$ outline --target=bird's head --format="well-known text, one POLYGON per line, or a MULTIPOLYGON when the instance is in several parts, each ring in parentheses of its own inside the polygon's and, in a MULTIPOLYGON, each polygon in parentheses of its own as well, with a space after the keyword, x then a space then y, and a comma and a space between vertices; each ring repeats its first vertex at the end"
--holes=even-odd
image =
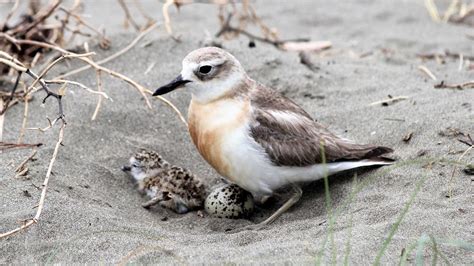
POLYGON ((168 84, 161 87, 156 90, 153 95, 162 95, 181 87, 185 87, 191 91, 193 98, 199 102, 204 103, 211 101, 231 91, 244 81, 247 76, 244 69, 236 58, 222 49, 215 47, 206 47, 195 50, 187 55, 182 62, 182 70, 179 76, 168 84))
POLYGON ((160 155, 155 152, 142 149, 136 153, 131 157, 129 161, 129 165, 122 166, 122 171, 129 172, 132 177, 137 181, 141 181, 147 177, 154 175, 163 169, 169 166, 169 163, 163 159, 160 155))

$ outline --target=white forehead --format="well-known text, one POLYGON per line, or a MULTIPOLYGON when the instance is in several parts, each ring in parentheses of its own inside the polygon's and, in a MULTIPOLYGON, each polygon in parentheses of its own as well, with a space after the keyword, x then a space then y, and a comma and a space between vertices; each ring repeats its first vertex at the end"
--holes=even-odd
POLYGON ((183 59, 182 64, 182 69, 181 74, 184 79, 190 79, 194 76, 194 72, 200 67, 206 65, 216 66, 225 63, 229 63, 234 66, 241 71, 243 71, 240 64, 234 56, 222 49, 215 47, 204 47, 191 52, 183 59))
POLYGON ((222 63, 228 60, 235 61, 237 60, 229 53, 222 49, 215 47, 204 47, 191 52, 185 57, 183 61, 183 65, 188 65, 196 67, 196 66, 201 65, 207 64, 214 65, 222 63))

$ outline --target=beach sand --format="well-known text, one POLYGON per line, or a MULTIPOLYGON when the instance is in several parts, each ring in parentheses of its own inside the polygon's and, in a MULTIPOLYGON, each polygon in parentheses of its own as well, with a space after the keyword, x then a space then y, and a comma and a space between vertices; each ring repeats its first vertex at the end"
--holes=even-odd
MULTIPOLYGON (((148 110, 139 93, 124 82, 104 75, 104 90, 114 101, 105 100, 96 121, 91 121, 98 96, 77 88, 70 88, 64 98, 67 125, 50 182, 44 210, 37 225, 0 241, 0 264, 55 263, 190 263, 275 263, 314 264, 322 250, 322 263, 331 263, 333 251, 338 264, 342 264, 350 242, 349 262, 356 265, 373 263, 386 238, 420 181, 424 181, 381 260, 382 264, 397 264, 403 249, 407 250, 424 235, 438 239, 437 248, 452 265, 474 264, 472 244, 459 247, 459 243, 474 243, 474 208, 472 178, 457 168, 453 175, 453 163, 428 163, 443 158, 455 162, 468 147, 454 137, 439 133, 454 127, 466 133, 474 133, 474 90, 433 89, 433 85, 440 82, 459 83, 472 79, 472 70, 458 70, 459 58, 447 58, 445 64, 437 64, 435 60, 422 62, 415 54, 449 51, 466 55, 474 55, 473 42, 465 36, 473 30, 466 26, 433 22, 421 1, 314 1, 257 1, 256 9, 266 23, 278 29, 282 39, 306 37, 316 40, 330 40, 334 46, 323 55, 312 54, 311 58, 319 70, 312 71, 300 63, 297 52, 281 52, 271 45, 257 42, 255 48, 249 48, 247 37, 223 43, 225 48, 238 58, 251 77, 291 98, 332 131, 358 142, 385 145, 394 148, 399 164, 370 171, 358 171, 358 191, 352 199, 354 171, 330 177, 331 202, 338 214, 333 225, 329 221, 322 180, 306 185, 301 201, 264 230, 226 234, 225 230, 261 221, 279 206, 282 200, 256 212, 250 220, 230 220, 199 216, 195 211, 182 216, 160 208, 146 210, 139 206, 147 199, 138 194, 130 178, 119 169, 136 150, 143 147, 158 151, 166 160, 191 170, 209 185, 219 183, 220 177, 200 156, 191 141, 185 126, 169 108, 159 101, 152 100, 153 110, 148 110), (373 105, 369 103, 387 99, 389 95, 410 97, 391 106, 373 105), (438 81, 431 80, 417 68, 423 64, 437 76, 438 81), (411 131, 413 135, 408 144, 401 139, 411 131), (323 247, 331 226, 334 234, 323 247)), ((212 33, 218 31, 217 8, 211 5, 182 6, 179 14, 171 7, 172 28, 182 41, 178 43, 169 38, 162 27, 152 33, 130 51, 104 66, 129 76, 152 90, 174 78, 180 71, 182 57, 199 46, 207 30, 212 33), (156 64, 148 74, 143 74, 152 62, 156 64), (152 41, 151 46, 141 47, 146 41, 152 41)), ((15 178, 14 168, 30 154, 31 149, 8 151, 0 154, 0 233, 18 227, 22 220, 33 216, 41 191, 38 187, 42 184, 57 138, 59 125, 53 129, 46 132, 28 131, 24 141, 30 143, 43 142, 34 162, 30 162, 27 178, 15 178)), ((102 51, 94 45, 95 58, 102 58, 127 45, 136 35, 121 27, 122 13, 118 6, 110 7, 104 16, 105 3, 87 8, 96 25, 105 24, 113 45, 110 51, 102 51)), ((44 108, 40 107, 42 94, 38 93, 30 104, 28 127, 43 127, 47 125, 46 117, 54 118, 57 106, 50 98, 44 108)), ((22 122, 23 104, 18 104, 6 113, 3 140, 16 142, 22 122)), ((166 96, 185 114, 190 97, 189 92, 179 90, 166 96)), ((69 78, 95 88, 95 72, 90 70, 69 78)), ((148 0, 145 9, 157 16, 161 13, 161 4, 148 0)), ((73 61, 71 65, 56 66, 50 74, 64 72, 80 65, 73 61)), ((434 253, 428 240, 423 255, 426 263, 430 263, 434 253)), ((474 150, 465 155, 462 161, 474 163, 474 150)), ((408 256, 409 262, 415 262, 415 249, 408 256)))

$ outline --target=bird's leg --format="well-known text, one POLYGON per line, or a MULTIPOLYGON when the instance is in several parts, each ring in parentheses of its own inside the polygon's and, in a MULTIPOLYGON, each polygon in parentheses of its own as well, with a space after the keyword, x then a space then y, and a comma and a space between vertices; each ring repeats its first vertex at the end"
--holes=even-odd
POLYGON ((296 203, 299 201, 302 195, 302 190, 300 186, 295 184, 292 184, 293 191, 294 193, 293 194, 288 201, 283 204, 278 210, 273 213, 270 217, 256 225, 258 230, 259 229, 260 229, 271 223, 284 213, 296 203))
POLYGON ((148 209, 154 205, 155 205, 162 201, 163 200, 162 197, 155 197, 150 200, 142 204, 142 207, 146 209, 148 209))
POLYGON ((299 201, 302 195, 302 190, 300 186, 296 184, 292 184, 293 192, 294 192, 292 196, 276 211, 268 218, 265 220, 257 224, 246 226, 239 230, 237 231, 248 230, 258 230, 262 229, 266 226, 274 221, 280 216, 284 213, 296 203, 299 201))
POLYGON ((166 192, 158 193, 158 195, 143 204, 142 203, 142 207, 148 209, 154 205, 158 204, 159 202, 164 201, 171 199, 171 198, 168 192, 164 191, 166 192))

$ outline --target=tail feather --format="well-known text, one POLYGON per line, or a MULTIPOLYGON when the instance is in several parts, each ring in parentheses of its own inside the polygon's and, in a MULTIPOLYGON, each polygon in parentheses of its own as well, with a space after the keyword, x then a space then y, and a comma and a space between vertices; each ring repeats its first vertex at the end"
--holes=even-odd
POLYGON ((395 160, 389 158, 381 157, 374 157, 374 158, 358 160, 350 160, 335 162, 329 162, 325 165, 321 164, 317 164, 307 167, 289 167, 285 169, 286 180, 290 180, 293 182, 300 182, 315 181, 322 178, 326 175, 331 175, 339 173, 345 171, 365 167, 377 167, 389 165, 393 164, 395 160))
POLYGON ((346 146, 346 155, 333 162, 351 161, 369 159, 373 160, 377 160, 377 158, 381 158, 382 155, 393 152, 393 149, 388 147, 380 146, 364 145, 352 144, 350 146, 346 146))
POLYGON ((393 152, 393 149, 392 149, 388 147, 380 146, 375 146, 377 147, 372 147, 364 156, 364 158, 373 158, 378 157, 385 154, 393 152))
POLYGON ((394 161, 385 160, 381 158, 375 158, 373 159, 365 159, 358 161, 348 161, 332 163, 328 163, 329 173, 329 174, 333 174, 344 171, 363 167, 378 166, 390 165, 394 163, 394 161))

